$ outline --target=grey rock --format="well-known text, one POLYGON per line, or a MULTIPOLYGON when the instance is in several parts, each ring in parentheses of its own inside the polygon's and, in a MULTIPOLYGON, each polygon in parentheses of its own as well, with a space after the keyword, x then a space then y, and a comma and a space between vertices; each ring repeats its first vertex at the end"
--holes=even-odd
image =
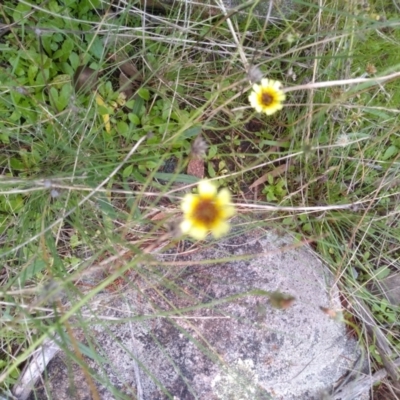
MULTIPOLYGON (((88 367, 97 378, 96 386, 102 400, 121 399, 162 400, 167 399, 248 400, 326 400, 347 373, 354 370, 360 357, 360 351, 355 340, 347 336, 345 324, 331 318, 320 310, 320 306, 335 309, 341 308, 338 292, 331 274, 307 246, 296 246, 290 237, 259 229, 250 232, 238 231, 226 240, 202 245, 200 250, 191 247, 179 252, 175 249, 158 257, 159 263, 143 265, 135 282, 120 295, 100 294, 83 310, 86 325, 84 342, 91 345, 97 360, 85 356, 88 367), (272 308, 267 296, 245 294, 254 289, 283 292, 295 297, 296 301, 287 309, 272 308)), ((80 367, 61 352, 48 366, 46 377, 35 389, 36 399, 91 399, 89 387, 80 367)))
MULTIPOLYGON (((266 0, 262 0, 252 3, 246 0, 222 0, 222 3, 228 13, 232 10, 236 10, 236 15, 240 18, 246 18, 251 11, 254 16, 262 18, 271 18, 275 20, 283 20, 290 17, 296 11, 296 3, 292 0, 278 0, 272 1, 266 0)), ((197 2, 193 3, 180 0, 149 0, 145 1, 141 0, 141 4, 149 9, 154 9, 164 11, 171 8, 181 9, 183 7, 188 7, 190 12, 203 10, 203 15, 204 17, 220 15, 222 11, 222 7, 213 2, 197 2)))
MULTIPOLYGON (((265 18, 269 17, 275 20, 280 19, 285 19, 290 17, 295 11, 296 7, 295 3, 291 0, 280 0, 271 2, 267 0, 260 0, 254 8, 253 13, 261 18, 265 18)), ((241 9, 244 4, 247 3, 245 0, 225 0, 224 3, 228 10, 229 9, 237 8, 241 9)), ((250 6, 243 9, 239 14, 244 15, 248 14, 252 8, 253 4, 250 5, 250 6)))
POLYGON ((379 281, 375 282, 375 292, 380 294, 389 301, 392 305, 396 306, 400 306, 400 273, 393 273, 386 278, 379 281))

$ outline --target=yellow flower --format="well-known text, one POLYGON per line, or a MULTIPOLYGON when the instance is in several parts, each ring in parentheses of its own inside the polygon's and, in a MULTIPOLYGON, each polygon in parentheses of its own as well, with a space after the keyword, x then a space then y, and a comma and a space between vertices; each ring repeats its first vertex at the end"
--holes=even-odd
MULTIPOLYGON (((121 92, 116 100, 111 102, 110 105, 113 111, 115 112, 119 106, 124 106, 126 102, 126 96, 125 94, 121 92)), ((109 133, 111 132, 110 114, 106 113, 101 113, 106 132, 109 133)), ((98 93, 97 92, 95 97, 97 104, 107 110, 107 106, 102 96, 98 93)))
MULTIPOLYGON (((102 117, 106 132, 109 133, 111 132, 110 115, 106 113, 104 113, 103 112, 102 117)), ((103 107, 106 108, 106 105, 103 98, 102 97, 99 93, 96 93, 96 101, 98 105, 103 107)))
POLYGON ((235 212, 234 207, 230 204, 231 198, 230 193, 227 189, 223 189, 217 192, 217 187, 209 181, 204 180, 199 182, 198 187, 198 194, 186 194, 182 200, 181 207, 184 215, 184 219, 180 226, 182 233, 187 234, 198 240, 203 240, 210 230, 215 238, 219 238, 228 232, 230 227, 227 219, 233 216, 235 212))
POLYGON ((283 109, 283 104, 282 104, 286 97, 281 88, 281 82, 269 79, 262 79, 260 84, 253 84, 253 90, 249 96, 249 101, 252 107, 256 109, 257 112, 262 112, 267 115, 271 115, 277 111, 283 109))

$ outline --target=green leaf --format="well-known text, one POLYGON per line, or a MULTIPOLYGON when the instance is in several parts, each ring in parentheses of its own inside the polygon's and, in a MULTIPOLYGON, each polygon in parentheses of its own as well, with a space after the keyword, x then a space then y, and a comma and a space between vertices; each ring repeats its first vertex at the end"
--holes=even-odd
POLYGON ((75 45, 72 39, 68 38, 67 38, 62 45, 61 49, 62 53, 61 58, 60 56, 60 61, 67 61, 75 46, 75 45))
POLYGON ((309 232, 308 233, 312 232, 312 227, 311 223, 307 222, 309 223, 307 223, 302 226, 302 230, 305 232, 309 232))
POLYGON ((144 103, 144 99, 139 96, 134 96, 136 97, 132 108, 132 113, 138 116, 139 118, 142 114, 143 116, 144 103))
POLYGON ((70 77, 74 75, 74 70, 71 65, 67 62, 64 62, 60 63, 61 67, 60 69, 64 74, 68 75, 69 79, 70 80, 71 80, 70 77))
POLYGON ((100 105, 96 106, 98 107, 98 113, 103 116, 104 115, 110 115, 111 113, 110 109, 106 106, 100 105))
POLYGON ((42 272, 46 267, 47 266, 46 262, 42 259, 36 259, 24 269, 20 275, 21 285, 23 287, 27 281, 31 280, 33 278, 38 274, 42 272))
POLYGON ((268 192, 267 195, 267 200, 271 202, 277 200, 277 199, 274 194, 273 192, 268 192))
POLYGON ((194 126, 185 130, 182 134, 183 137, 186 138, 190 138, 194 136, 196 136, 202 132, 202 126, 194 126))
POLYGON ((56 14, 58 14, 59 13, 61 8, 57 2, 58 1, 53 0, 48 3, 49 10, 56 14))
POLYGON ((18 2, 18 4, 14 9, 14 11, 12 15, 14 22, 20 22, 31 10, 31 6, 27 4, 20 2, 18 2))
POLYGON ((208 153, 208 157, 211 159, 216 155, 218 151, 218 147, 215 145, 211 145, 208 153))
POLYGON ((152 170, 156 169, 159 165, 159 163, 158 162, 149 160, 144 163, 145 167, 151 170, 152 170))
POLYGON ((4 144, 8 144, 10 143, 10 139, 7 133, 1 132, 0 133, 0 142, 2 142, 4 144))
POLYGON ((57 103, 58 105, 59 95, 57 89, 55 87, 51 87, 49 91, 50 100, 53 106, 54 106, 58 109, 57 103))
POLYGON ((214 168, 211 162, 209 162, 207 167, 208 173, 211 178, 215 177, 216 175, 215 169, 214 168))
POLYGON ((166 99, 164 99, 162 109, 162 119, 165 121, 167 121, 172 111, 172 103, 170 100, 166 99))
MULTIPOLYGON (((3 234, 9 226, 10 222, 10 216, 8 215, 0 215, 0 234, 3 234)), ((1 207, 1 202, 0 204, 0 209, 1 207)))
POLYGON ((280 147, 289 148, 291 144, 290 142, 281 142, 273 140, 261 140, 260 143, 260 147, 262 147, 266 145, 271 146, 276 146, 280 147))
POLYGON ((139 125, 140 123, 140 119, 137 115, 133 113, 129 113, 128 115, 128 119, 135 125, 139 125))
POLYGON ((81 242, 78 236, 74 234, 70 237, 70 244, 72 249, 73 249, 80 245, 81 243, 81 242))
POLYGON ((149 90, 144 88, 140 88, 138 91, 138 95, 143 99, 147 101, 150 100, 150 94, 149 90))
POLYGON ((159 173, 155 173, 154 177, 157 179, 161 179, 166 181, 170 181, 188 184, 198 183, 199 179, 193 176, 184 174, 165 173, 157 172, 159 173))
POLYGON ((120 134, 124 135, 124 136, 128 134, 130 130, 129 127, 129 126, 126 122, 122 121, 118 121, 117 124, 117 130, 120 134))
POLYGON ((23 209, 24 203, 22 195, 18 194, 14 195, 10 195, 6 197, 3 197, 1 202, 0 205, 0 209, 5 212, 10 213, 17 213, 23 209))
POLYGON ((122 174, 123 178, 126 178, 132 175, 133 169, 133 165, 131 165, 127 166, 123 171, 122 174))
POLYGON ((92 45, 89 50, 90 55, 91 54, 98 59, 102 59, 104 51, 104 44, 102 40, 97 37, 92 43, 92 45))
POLYGON ((382 119, 382 120, 389 121, 392 117, 392 116, 380 110, 378 110, 371 108, 366 108, 362 111, 366 114, 372 114, 370 115, 376 116, 382 119))
POLYGON ((385 161, 391 158, 397 154, 398 152, 398 148, 395 146, 393 145, 386 149, 386 150, 382 158, 385 161))
POLYGON ((71 97, 72 88, 70 84, 66 84, 64 85, 63 85, 59 95, 59 98, 57 103, 57 107, 59 112, 64 110, 68 105, 70 101, 71 97))
POLYGON ((100 194, 97 201, 98 204, 100 209, 102 210, 106 217, 113 219, 116 219, 116 213, 114 208, 107 197, 103 194, 100 194))
POLYGON ((28 78, 28 80, 30 85, 34 85, 37 74, 39 69, 37 65, 31 64, 28 69, 28 74, 27 72, 28 78))
POLYGON ((35 82, 34 83, 35 85, 42 86, 46 83, 47 83, 49 79, 50 73, 49 69, 42 69, 38 74, 35 82))
POLYGON ((62 74, 55 76, 53 80, 52 79, 52 83, 57 89, 61 89, 66 83, 70 83, 71 80, 69 75, 65 74, 62 74))
MULTIPOLYGON (((132 178, 133 178, 137 181, 141 183, 146 183, 146 179, 136 167, 132 172, 132 178)), ((130 188, 129 190, 131 190, 130 188)))
POLYGON ((25 165, 17 158, 16 157, 12 157, 11 159, 10 157, 10 165, 13 170, 23 170, 25 169, 25 165))
POLYGON ((78 55, 74 52, 72 52, 69 56, 69 60, 74 71, 78 68, 80 64, 80 60, 78 55))
POLYGON ((391 271, 388 266, 382 266, 384 267, 380 267, 377 271, 374 272, 374 277, 376 277, 376 279, 381 280, 385 278, 390 275, 391 271))

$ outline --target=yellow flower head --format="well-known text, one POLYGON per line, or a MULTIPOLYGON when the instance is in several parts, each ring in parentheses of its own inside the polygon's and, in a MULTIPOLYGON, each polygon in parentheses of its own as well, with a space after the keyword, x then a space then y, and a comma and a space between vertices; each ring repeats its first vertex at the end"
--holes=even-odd
POLYGON ((187 234, 198 240, 203 240, 210 230, 215 238, 219 238, 229 231, 229 224, 226 220, 235 214, 235 208, 230 204, 231 199, 230 192, 224 188, 218 192, 216 186, 208 181, 204 180, 199 182, 198 187, 198 194, 186 194, 183 199, 181 205, 184 219, 180 225, 182 233, 187 234))
POLYGON ((271 115, 277 111, 283 109, 283 104, 282 104, 286 97, 281 88, 281 82, 269 79, 262 79, 260 84, 253 84, 253 90, 249 96, 249 101, 252 107, 258 112, 262 112, 268 115, 271 115))

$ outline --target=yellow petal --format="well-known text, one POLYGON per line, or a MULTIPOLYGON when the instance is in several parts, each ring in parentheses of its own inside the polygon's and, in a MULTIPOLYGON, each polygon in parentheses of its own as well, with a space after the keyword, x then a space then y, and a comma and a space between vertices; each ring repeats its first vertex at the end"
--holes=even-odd
MULTIPOLYGON (((103 124, 104 122, 106 132, 108 133, 111 131, 111 127, 109 114, 104 114, 103 116, 102 114, 103 124)), ((102 97, 98 92, 95 97, 96 99, 96 103, 100 106, 101 106, 105 107, 105 103, 102 97)))
POLYGON ((109 114, 106 114, 102 115, 102 117, 105 127, 106 132, 109 133, 110 133, 111 129, 110 119, 109 114))
POLYGON ((252 88, 253 88, 253 91, 257 94, 261 92, 262 88, 260 85, 256 84, 254 84, 252 88))
POLYGON ((281 89, 281 82, 277 81, 270 81, 270 86, 272 86, 275 90, 279 92, 281 89))
POLYGON ((102 97, 98 92, 96 95, 96 103, 101 106, 105 106, 105 105, 104 101, 102 97))
POLYGON ((120 92, 116 101, 117 101, 118 105, 123 106, 126 104, 126 94, 122 92, 120 92))
POLYGON ((221 208, 221 218, 226 219, 227 219, 235 215, 235 209, 233 206, 229 205, 228 205, 221 208))
POLYGON ((217 239, 225 235, 229 232, 230 227, 229 223, 225 221, 221 221, 213 227, 211 231, 214 237, 217 239))
POLYGON ((231 199, 231 195, 228 189, 225 188, 220 190, 217 197, 217 203, 220 210, 220 214, 221 218, 226 219, 232 217, 235 213, 235 208, 230 203, 231 199))
POLYGON ((198 183, 198 191, 201 197, 211 198, 215 196, 217 192, 217 187, 211 182, 207 180, 203 180, 198 183))
POLYGON ((206 227, 198 226, 193 226, 192 224, 191 228, 188 233, 190 236, 197 240, 204 240, 206 237, 208 232, 206 227))
POLYGON ((186 194, 183 199, 181 203, 181 207, 182 211, 186 214, 191 213, 195 206, 197 201, 196 196, 192 194, 186 194))
POLYGON ((220 190, 217 196, 218 201, 222 204, 229 204, 231 201, 231 195, 228 189, 224 188, 220 190))
POLYGON ((181 222, 180 227, 181 230, 183 234, 188 234, 190 231, 192 227, 192 223, 190 221, 186 220, 185 220, 181 222))
POLYGON ((264 110, 262 111, 264 111, 266 115, 270 115, 274 114, 277 110, 275 107, 272 107, 268 108, 264 108, 264 110))
POLYGON ((257 97, 257 93, 256 95, 255 91, 252 91, 250 95, 249 94, 248 99, 252 107, 254 107, 255 102, 256 104, 257 97))
POLYGON ((257 93, 253 91, 249 96, 249 101, 251 106, 256 109, 257 112, 261 112, 261 109, 259 100, 258 96, 259 97, 257 93))

